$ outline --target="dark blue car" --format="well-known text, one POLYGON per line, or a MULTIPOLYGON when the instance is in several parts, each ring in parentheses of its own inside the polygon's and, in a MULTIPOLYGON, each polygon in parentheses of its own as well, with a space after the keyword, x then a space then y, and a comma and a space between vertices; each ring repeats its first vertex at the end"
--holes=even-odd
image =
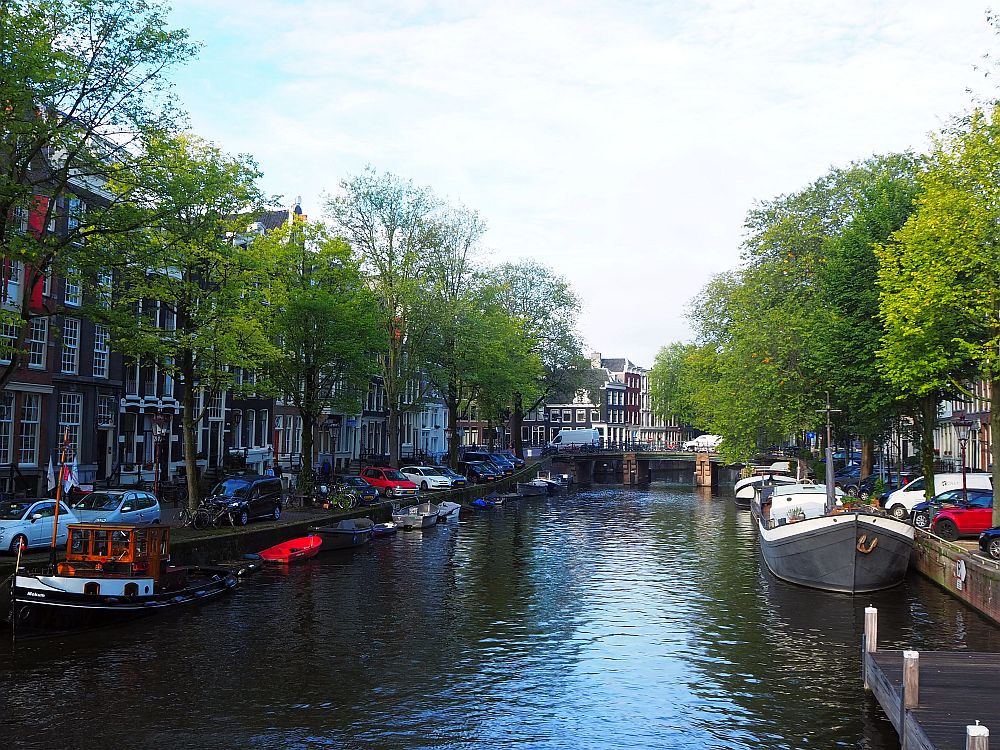
POLYGON ((979 537, 979 546, 982 553, 996 560, 1000 560, 1000 527, 995 527, 982 532, 979 537))

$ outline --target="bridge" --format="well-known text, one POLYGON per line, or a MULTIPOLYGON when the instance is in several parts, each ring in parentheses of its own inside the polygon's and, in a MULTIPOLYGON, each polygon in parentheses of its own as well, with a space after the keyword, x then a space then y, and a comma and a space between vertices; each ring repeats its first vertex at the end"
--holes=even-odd
POLYGON ((691 481, 698 486, 718 486, 720 470, 726 465, 718 455, 702 452, 696 453, 672 451, 638 451, 634 452, 607 450, 559 452, 550 456, 554 472, 568 474, 581 484, 602 483, 621 483, 627 485, 645 484, 657 480, 685 482, 691 481))

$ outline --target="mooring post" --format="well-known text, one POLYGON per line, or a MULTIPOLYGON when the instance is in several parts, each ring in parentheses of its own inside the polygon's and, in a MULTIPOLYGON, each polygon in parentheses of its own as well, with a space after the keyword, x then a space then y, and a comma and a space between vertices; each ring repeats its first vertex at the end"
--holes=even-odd
POLYGON ((980 725, 978 720, 975 725, 968 725, 966 737, 966 750, 989 750, 989 731, 987 727, 980 725))
POLYGON ((919 652, 907 650, 903 652, 903 673, 904 707, 908 709, 917 708, 919 704, 919 652))
POLYGON ((868 666, 869 660, 866 653, 873 653, 877 651, 877 629, 878 623, 877 608, 869 605, 865 609, 865 613, 863 643, 863 649, 865 653, 862 654, 863 664, 862 663, 864 689, 870 689, 868 678, 868 666))

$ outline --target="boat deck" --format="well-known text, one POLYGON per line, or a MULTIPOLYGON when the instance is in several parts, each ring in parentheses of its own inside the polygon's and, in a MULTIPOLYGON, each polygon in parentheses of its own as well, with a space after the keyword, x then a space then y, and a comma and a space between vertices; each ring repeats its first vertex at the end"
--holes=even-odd
POLYGON ((864 653, 864 671, 873 694, 898 732, 902 746, 911 750, 962 750, 966 748, 966 727, 977 722, 996 733, 1000 731, 1000 654, 963 652, 919 652, 918 702, 916 707, 904 709, 903 651, 881 650, 864 653))

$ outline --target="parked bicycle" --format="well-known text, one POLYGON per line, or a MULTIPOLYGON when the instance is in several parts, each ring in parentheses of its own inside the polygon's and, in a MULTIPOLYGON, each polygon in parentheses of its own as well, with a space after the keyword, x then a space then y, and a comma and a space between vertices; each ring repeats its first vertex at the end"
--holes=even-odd
POLYGON ((224 519, 232 528, 236 525, 233 515, 225 505, 217 505, 202 503, 194 514, 191 520, 191 526, 197 530, 201 530, 211 527, 217 527, 221 525, 224 519))

